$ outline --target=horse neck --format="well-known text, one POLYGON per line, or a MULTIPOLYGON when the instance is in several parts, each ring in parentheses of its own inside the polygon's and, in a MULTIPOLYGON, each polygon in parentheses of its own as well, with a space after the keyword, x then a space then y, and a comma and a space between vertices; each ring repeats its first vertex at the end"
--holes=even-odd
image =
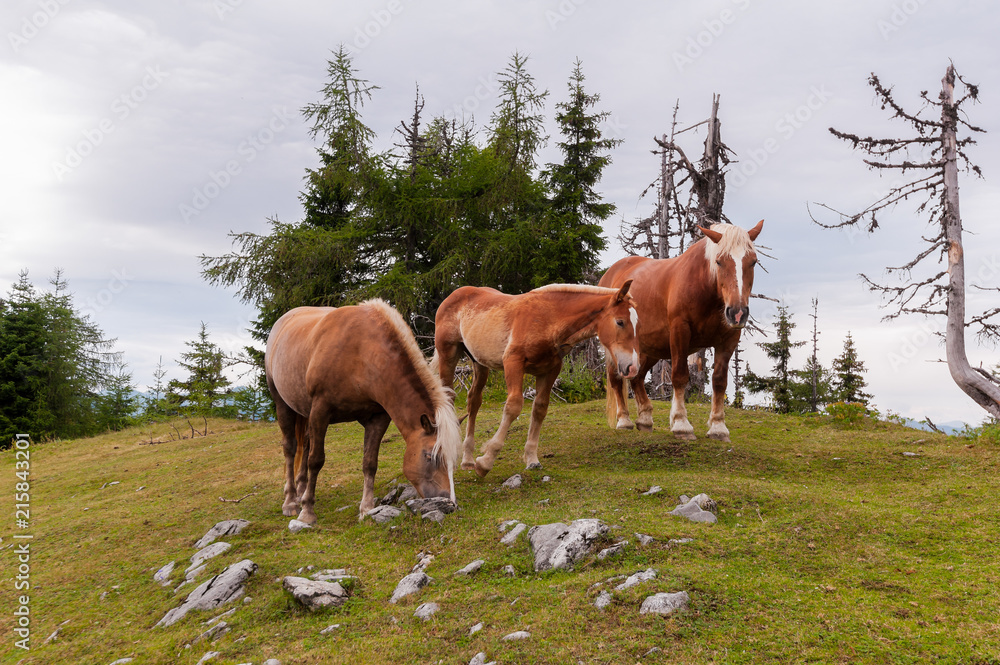
POLYGON ((374 391, 376 400, 386 411, 405 439, 413 432, 421 428, 420 418, 424 413, 433 420, 435 413, 435 408, 430 390, 424 385, 415 369, 409 356, 403 349, 395 349, 386 356, 386 367, 381 371, 375 370, 375 376, 371 377, 371 385, 378 386, 374 391))
POLYGON ((609 296, 601 294, 579 293, 568 293, 568 298, 560 300, 559 305, 565 305, 565 301, 581 306, 581 310, 557 324, 557 336, 564 340, 564 344, 574 345, 597 334, 598 319, 608 303, 609 296))
POLYGON ((688 282, 689 286, 695 293, 699 302, 708 303, 714 307, 721 300, 718 295, 718 289, 707 259, 705 255, 704 240, 701 240, 688 248, 681 256, 669 260, 676 261, 675 268, 677 275, 683 276, 688 282))

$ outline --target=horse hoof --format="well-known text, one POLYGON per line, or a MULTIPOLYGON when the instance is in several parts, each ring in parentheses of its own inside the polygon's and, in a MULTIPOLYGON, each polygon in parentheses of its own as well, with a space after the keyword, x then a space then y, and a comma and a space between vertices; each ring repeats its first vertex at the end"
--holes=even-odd
POLYGON ((488 473, 489 473, 491 469, 484 466, 480 464, 478 460, 474 466, 474 470, 477 475, 481 478, 485 478, 488 473))
MULTIPOLYGON (((617 430, 631 430, 635 428, 635 424, 630 421, 624 421, 618 423, 616 427, 617 430)), ((651 429, 651 425, 649 428, 651 429)))
POLYGON ((730 436, 726 433, 709 433, 707 438, 711 439, 726 443, 731 443, 730 436))
POLYGON ((309 525, 314 525, 317 521, 317 517, 315 513, 311 511, 307 513, 305 510, 299 513, 297 520, 309 525))
POLYGON ((461 469, 466 470, 476 470, 476 466, 475 462, 469 462, 463 461, 461 464, 461 469))
POLYGON ((696 435, 692 432, 683 432, 679 433, 674 433, 675 438, 684 441, 694 441, 697 439, 696 435))
POLYGON ((541 463, 537 461, 531 463, 526 465, 525 469, 528 470, 532 470, 541 469, 542 467, 541 463))
POLYGON ((299 510, 299 506, 296 504, 287 504, 282 507, 282 514, 287 517, 294 517, 298 514, 299 510))
POLYGON ((653 431, 653 427, 651 423, 650 424, 642 423, 638 423, 636 428, 640 431, 653 431))

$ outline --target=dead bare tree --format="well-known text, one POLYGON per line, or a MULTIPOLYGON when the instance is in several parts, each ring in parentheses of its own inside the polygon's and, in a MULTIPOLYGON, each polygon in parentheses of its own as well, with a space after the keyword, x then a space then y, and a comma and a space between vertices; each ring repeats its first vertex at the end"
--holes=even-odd
MULTIPOLYGON (((1000 339, 1000 325, 994 319, 1000 312, 1000 308, 992 308, 966 321, 966 287, 958 183, 960 160, 965 171, 981 176, 980 169, 970 161, 965 150, 976 141, 970 136, 958 138, 960 128, 976 134, 985 131, 966 121, 963 104, 978 101, 978 87, 963 80, 951 63, 942 81, 942 89, 937 100, 930 99, 926 90, 920 94, 924 107, 916 113, 907 112, 894 99, 891 88, 885 87, 874 73, 869 80, 883 109, 890 109, 893 117, 908 123, 916 132, 915 138, 891 139, 864 137, 830 128, 831 133, 872 157, 864 162, 875 171, 913 171, 917 176, 908 183, 898 186, 860 212, 852 215, 841 213, 826 205, 819 206, 839 215, 839 223, 822 223, 809 213, 814 222, 825 228, 866 227, 869 234, 879 227, 877 215, 912 197, 924 197, 916 212, 929 214, 929 223, 935 230, 933 237, 922 237, 928 245, 914 259, 901 266, 887 268, 887 273, 901 277, 901 285, 880 284, 863 274, 862 278, 871 290, 882 294, 885 306, 892 309, 883 320, 890 320, 904 314, 947 317, 945 336, 947 361, 952 378, 965 393, 995 418, 1000 418, 1000 381, 988 371, 971 367, 966 354, 965 328, 976 325, 978 339, 995 343, 1000 339), (940 109, 940 119, 923 115, 929 109, 940 109), (956 80, 964 88, 962 96, 955 100, 956 80), (912 277, 917 270, 927 274, 912 277), (925 155, 913 158, 920 151, 925 155)), ((1000 289, 978 287, 992 292, 1000 289)))

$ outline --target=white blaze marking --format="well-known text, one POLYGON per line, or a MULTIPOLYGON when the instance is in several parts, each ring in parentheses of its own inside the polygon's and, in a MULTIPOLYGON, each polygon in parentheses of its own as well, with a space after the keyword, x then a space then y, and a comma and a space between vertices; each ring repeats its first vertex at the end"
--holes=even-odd
POLYGON ((638 320, 638 316, 636 311, 634 307, 629 307, 629 315, 633 328, 634 333, 637 326, 638 320))
POLYGON ((739 296, 742 302, 743 290, 743 259, 745 255, 745 249, 741 247, 730 253, 730 255, 734 262, 736 276, 737 288, 739 296))

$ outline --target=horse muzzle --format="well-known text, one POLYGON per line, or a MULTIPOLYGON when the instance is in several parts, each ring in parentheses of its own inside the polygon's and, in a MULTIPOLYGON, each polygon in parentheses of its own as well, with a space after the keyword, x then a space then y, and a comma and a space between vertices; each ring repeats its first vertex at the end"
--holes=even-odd
POLYGON ((637 355, 634 351, 631 355, 620 354, 616 354, 616 361, 618 374, 625 379, 632 379, 638 374, 638 359, 637 355))
POLYGON ((726 324, 732 328, 741 329, 745 327, 749 319, 749 306, 740 306, 736 307, 726 306, 724 312, 726 324))

